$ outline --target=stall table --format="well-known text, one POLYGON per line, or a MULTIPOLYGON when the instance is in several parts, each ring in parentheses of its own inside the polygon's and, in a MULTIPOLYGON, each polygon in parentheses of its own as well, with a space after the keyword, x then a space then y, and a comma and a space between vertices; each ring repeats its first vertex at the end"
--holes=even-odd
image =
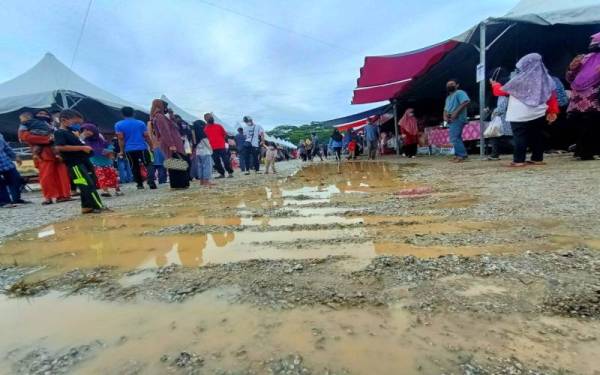
MULTIPOLYGON (((428 143, 430 146, 443 147, 451 147, 451 144, 449 134, 449 128, 445 127, 437 126, 439 127, 429 127, 425 128, 425 133, 427 136, 428 143)), ((479 120, 475 121, 472 121, 466 124, 463 130, 462 136, 464 141, 468 141, 479 140, 481 133, 479 120)))

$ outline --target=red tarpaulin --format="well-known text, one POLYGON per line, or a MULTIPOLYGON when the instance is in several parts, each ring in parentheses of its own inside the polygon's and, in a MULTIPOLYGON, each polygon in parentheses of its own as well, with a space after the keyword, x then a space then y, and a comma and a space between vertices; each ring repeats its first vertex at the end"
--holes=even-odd
POLYGON ((357 88, 354 92, 353 104, 363 104, 392 99, 400 93, 408 88, 410 80, 417 78, 429 70, 432 66, 440 61, 445 55, 460 43, 454 40, 450 40, 443 43, 419 50, 402 54, 395 55, 366 57, 364 66, 360 69, 360 76, 357 82, 357 88))

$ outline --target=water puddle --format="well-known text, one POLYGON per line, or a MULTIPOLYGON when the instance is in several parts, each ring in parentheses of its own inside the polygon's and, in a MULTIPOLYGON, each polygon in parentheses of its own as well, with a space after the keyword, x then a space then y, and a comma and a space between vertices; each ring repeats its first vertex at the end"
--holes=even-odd
MULTIPOLYGON (((465 255, 512 251, 501 244, 472 245, 466 244, 413 244, 406 239, 428 236, 467 235, 496 230, 498 223, 461 221, 439 216, 403 216, 380 212, 360 213, 360 203, 385 202, 401 189, 415 187, 403 179, 404 167, 383 162, 309 165, 291 177, 254 188, 249 187, 230 194, 216 193, 207 200, 203 191, 192 191, 171 201, 167 199, 136 209, 97 216, 86 216, 20 234, 0 245, 0 264, 45 265, 45 274, 99 266, 114 266, 126 271, 177 264, 191 267, 214 263, 233 262, 254 259, 322 258, 332 255, 351 255, 361 259, 383 254, 435 257, 451 253, 465 255)), ((452 194, 436 204, 446 207, 468 205, 474 197, 452 194)))
MULTIPOLYGON (((595 357, 589 343, 577 341, 570 337, 552 337, 545 333, 550 328, 566 332, 583 329, 583 323, 563 318, 544 318, 533 320, 513 314, 496 320, 492 326, 488 319, 478 319, 468 313, 454 314, 439 314, 429 317, 417 317, 400 308, 331 310, 326 308, 300 308, 288 311, 261 310, 247 305, 231 305, 225 301, 236 290, 219 290, 202 294, 182 304, 169 304, 142 302, 123 304, 95 301, 82 296, 63 298, 56 294, 30 300, 19 299, 0 300, 0 329, 3 333, 0 350, 7 355, 0 358, 0 366, 9 370, 34 349, 43 348, 51 354, 89 343, 99 343, 87 359, 71 370, 75 373, 97 374, 120 373, 134 364, 142 373, 157 374, 166 373, 174 358, 183 351, 196 354, 204 359, 201 372, 213 373, 218 368, 239 371, 251 369, 256 373, 267 373, 267 361, 293 354, 303 357, 303 365, 321 374, 326 368, 337 373, 347 368, 354 374, 390 374, 455 373, 459 370, 457 356, 462 352, 471 353, 475 359, 484 360, 489 356, 484 348, 494 347, 494 355, 506 358, 515 353, 533 362, 550 360, 557 367, 570 368, 579 373, 592 374, 595 357), (564 350, 556 352, 555 345, 560 345, 564 350)), ((599 326, 586 327, 598 332, 599 326)))

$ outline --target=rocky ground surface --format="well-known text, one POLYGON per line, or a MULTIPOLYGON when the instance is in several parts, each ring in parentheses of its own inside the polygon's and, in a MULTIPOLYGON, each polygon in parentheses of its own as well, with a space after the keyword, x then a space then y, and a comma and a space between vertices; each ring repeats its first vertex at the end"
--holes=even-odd
MULTIPOLYGON (((249 218, 291 220, 276 224, 220 223, 173 223, 137 233, 142 238, 209 235, 223 233, 267 235, 247 243, 248 248, 297 253, 288 259, 251 259, 237 262, 209 263, 199 267, 171 264, 156 268, 128 269, 114 265, 80 267, 39 277, 34 276, 53 267, 49 264, 0 264, 0 305, 25 298, 35 301, 59 295, 63 301, 82 297, 117 306, 133 306, 143 301, 185 309, 198 298, 218 291, 216 302, 230 307, 214 312, 213 320, 189 327, 195 337, 211 337, 210 341, 192 340, 144 355, 126 352, 137 336, 124 332, 109 340, 100 333, 51 345, 51 339, 42 338, 11 347, 0 360, 16 374, 46 374, 77 373, 121 350, 119 359, 104 364, 110 373, 129 374, 158 373, 204 374, 361 374, 365 373, 448 374, 600 374, 600 224, 600 162, 578 163, 567 157, 553 157, 546 166, 512 170, 497 163, 474 161, 456 166, 439 159, 419 159, 409 164, 392 160, 382 167, 384 178, 367 175, 361 186, 331 165, 311 167, 286 180, 281 177, 297 172, 298 164, 283 164, 280 177, 250 176, 224 182, 208 194, 225 197, 265 188, 275 196, 276 186, 289 186, 290 193, 281 193, 277 206, 249 204, 242 209, 249 218), (269 239, 268 233, 316 233, 301 240, 269 239), (238 332, 254 318, 261 320, 258 328, 247 333, 254 341, 241 340, 238 332), (321 190, 302 190, 306 184, 326 187, 335 184, 340 192, 324 197, 321 190), (372 245, 373 256, 353 256, 352 249, 372 245), (403 365, 379 368, 388 352, 403 365), (323 248, 324 255, 317 257, 301 256, 306 250, 323 248), (344 255, 327 255, 331 248, 348 249, 344 255), (393 319, 395 311, 402 311, 405 327, 393 319), (248 310, 240 317, 227 313, 240 307, 248 310), (319 238, 321 232, 342 233, 333 237, 319 238), (298 334, 294 318, 308 335, 298 334), (390 185, 384 181, 391 176, 401 182, 390 185), (341 221, 326 222, 331 216, 341 221)), ((20 212, 37 217, 29 220, 9 210, 17 225, 3 225, 0 230, 6 235, 77 215, 76 204, 67 203, 59 213, 31 206, 20 212)), ((177 213, 161 212, 161 203, 151 191, 115 199, 111 206, 122 210, 153 204, 149 217, 177 218, 177 213)), ((237 203, 227 204, 204 215, 218 217, 238 213, 237 203)), ((184 323, 164 317, 169 332, 187 331, 184 323)), ((189 196, 162 188, 158 193, 166 198, 189 196)), ((24 233, 5 238, 8 250, 12 239, 27 238, 24 233)), ((363 164, 359 175, 370 166, 363 164)))

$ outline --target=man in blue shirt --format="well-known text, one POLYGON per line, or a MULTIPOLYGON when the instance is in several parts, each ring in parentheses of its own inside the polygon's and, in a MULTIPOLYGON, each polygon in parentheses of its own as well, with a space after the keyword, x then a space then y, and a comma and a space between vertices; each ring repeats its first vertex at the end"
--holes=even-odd
POLYGON ((470 102, 468 95, 462 90, 458 90, 459 84, 457 79, 452 79, 447 82, 447 89, 448 95, 445 102, 444 113, 444 120, 449 124, 449 132, 450 142, 453 144, 455 156, 452 162, 464 162, 467 158, 467 152, 462 137, 463 128, 468 123, 467 114, 467 108, 470 102))
POLYGON ((124 119, 115 124, 115 130, 118 140, 120 149, 119 158, 126 156, 131 165, 133 176, 138 189, 144 189, 141 168, 142 165, 146 167, 148 177, 147 182, 150 189, 156 189, 152 155, 149 149, 152 144, 146 125, 141 121, 134 118, 134 110, 130 107, 123 107, 121 110, 124 119))
POLYGON ((379 133, 379 127, 374 123, 377 118, 374 115, 367 120, 367 124, 365 128, 365 136, 367 144, 368 154, 368 158, 371 160, 375 160, 378 147, 379 133))

